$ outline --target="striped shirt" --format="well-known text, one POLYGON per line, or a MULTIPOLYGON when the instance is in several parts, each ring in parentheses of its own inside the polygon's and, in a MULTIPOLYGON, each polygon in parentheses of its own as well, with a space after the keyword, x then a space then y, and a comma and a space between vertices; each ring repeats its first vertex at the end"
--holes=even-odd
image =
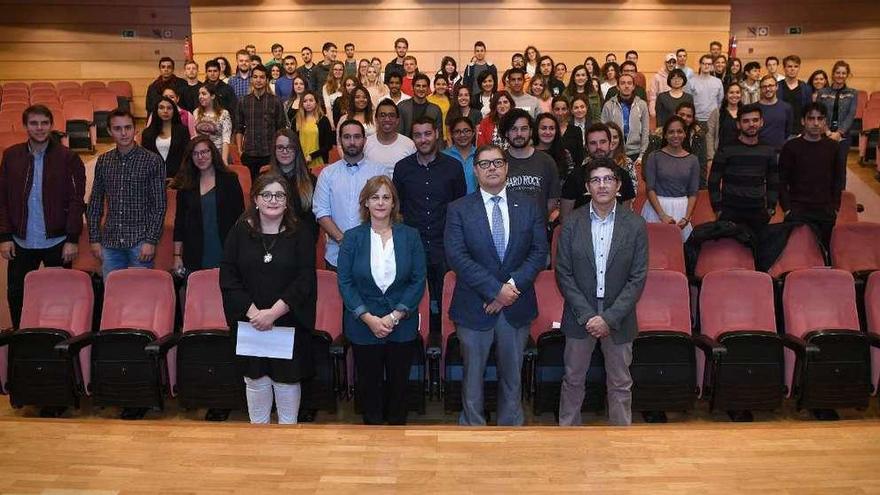
POLYGON ((237 116, 234 120, 236 128, 236 132, 244 135, 242 155, 265 157, 272 155, 274 151, 274 137, 276 132, 281 129, 287 127, 287 120, 283 105, 276 96, 267 92, 259 97, 252 93, 239 100, 236 110, 237 116))
POLYGON ((596 268, 596 298, 604 298, 605 286, 605 272, 613 234, 617 202, 615 201, 614 206, 609 214, 603 219, 596 213, 592 202, 590 202, 589 211, 591 222, 591 232, 596 268))
POLYGON ((712 206, 715 211, 724 210, 763 210, 775 208, 779 197, 779 174, 776 153, 771 146, 763 144, 747 145, 738 141, 725 146, 715 154, 708 182, 708 187, 712 206))
POLYGON ((161 235, 166 210, 165 167, 160 156, 137 145, 125 155, 114 149, 101 155, 97 160, 92 191, 87 209, 87 215, 90 243, 100 242, 104 247, 119 249, 131 248, 143 241, 156 246, 161 235), (105 199, 107 206, 107 215, 102 227, 105 199))

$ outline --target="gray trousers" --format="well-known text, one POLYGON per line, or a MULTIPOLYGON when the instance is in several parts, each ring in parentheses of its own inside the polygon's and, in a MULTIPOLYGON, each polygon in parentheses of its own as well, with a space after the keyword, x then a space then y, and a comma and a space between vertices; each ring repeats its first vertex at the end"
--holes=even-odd
MULTIPOLYGON (((560 395, 559 418, 559 426, 576 426, 582 424, 581 409, 585 394, 586 376, 597 339, 587 334, 585 339, 566 338, 564 356, 565 374, 563 378, 560 395)), ((607 397, 607 407, 610 423, 614 425, 623 426, 630 425, 632 421, 631 405, 632 401, 632 380, 630 369, 632 358, 632 343, 614 344, 610 336, 601 339, 601 348, 605 362, 607 397)))
POLYGON ((498 397, 497 426, 521 426, 524 422, 524 414, 521 402, 521 375, 523 356, 529 333, 529 326, 515 328, 508 323, 502 312, 493 328, 484 332, 457 326, 457 335, 460 342, 463 360, 462 410, 458 424, 474 426, 486 425, 484 414, 484 374, 491 347, 494 341, 496 348, 496 363, 498 374, 498 397))

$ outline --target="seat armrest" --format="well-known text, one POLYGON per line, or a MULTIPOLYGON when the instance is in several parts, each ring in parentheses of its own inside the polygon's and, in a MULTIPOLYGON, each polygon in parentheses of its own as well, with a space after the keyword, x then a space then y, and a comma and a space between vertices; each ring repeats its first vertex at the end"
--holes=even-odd
MULTIPOLYGON (((878 347, 880 347, 880 334, 873 332, 867 332, 866 335, 869 342, 871 346, 878 347)), ((2 345, 2 341, 0 341, 0 345, 2 345)))
POLYGON ((703 335, 696 335, 692 337, 694 344, 702 350, 703 350, 707 357, 711 357, 714 359, 726 355, 728 349, 710 337, 703 335))
POLYGON ((180 337, 179 334, 171 333, 149 343, 145 347, 145 352, 150 355, 155 356, 165 355, 172 348, 176 346, 180 337))
POLYGON ((344 334, 339 334, 330 345, 330 354, 336 357, 346 356, 345 355, 348 349, 350 343, 347 338, 344 334))
POLYGON ((91 332, 87 332, 67 339, 55 345, 55 351, 61 355, 72 356, 77 355, 80 350, 85 347, 92 344, 95 334, 91 332))
POLYGON ((811 354, 816 354, 820 351, 819 347, 812 343, 808 343, 803 339, 793 335, 787 334, 783 336, 783 344, 800 356, 811 354))
POLYGON ((426 344, 426 354, 429 359, 439 359, 441 355, 442 351, 442 337, 439 332, 429 333, 428 340, 426 344))
POLYGON ((0 346, 3 346, 8 344, 8 339, 12 334, 14 331, 12 327, 0 330, 0 346))

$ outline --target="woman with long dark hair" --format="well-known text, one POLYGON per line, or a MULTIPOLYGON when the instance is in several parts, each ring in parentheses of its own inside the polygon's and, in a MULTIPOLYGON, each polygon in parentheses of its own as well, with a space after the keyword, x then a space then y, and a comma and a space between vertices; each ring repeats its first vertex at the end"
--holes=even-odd
POLYGON ((228 111, 222 107, 216 93, 216 85, 203 85, 198 92, 198 106, 194 111, 195 126, 197 134, 208 136, 217 149, 221 151, 221 156, 225 165, 232 134, 232 124, 231 117, 228 111))
POLYGON ((295 130, 289 129, 281 129, 275 134, 274 151, 271 157, 269 168, 270 172, 284 177, 288 184, 292 194, 288 202, 300 224, 306 226, 317 236, 318 226, 312 210, 312 202, 317 179, 309 170, 300 142, 300 138, 295 130))
POLYGON ((454 87, 462 81, 463 76, 457 70, 457 64, 454 58, 450 56, 444 56, 441 61, 440 67, 435 76, 443 76, 446 80, 450 89, 454 87))
POLYGON ((451 124, 456 118, 463 117, 467 118, 473 123, 474 129, 479 124, 483 116, 479 110, 471 106, 472 101, 470 88, 464 85, 460 85, 455 91, 452 99, 450 108, 445 121, 445 126, 451 130, 451 124))
POLYGON ((535 120, 535 127, 533 133, 533 140, 536 149, 544 151, 554 158, 556 163, 561 185, 576 165, 570 153, 563 144, 563 142, 558 121, 552 113, 540 113, 535 120))
POLYGON ((306 91, 302 97, 300 108, 296 113, 296 117, 291 123, 291 127, 298 132, 301 148, 310 169, 321 167, 329 163, 329 153, 333 146, 335 136, 329 120, 323 113, 316 93, 312 91, 306 91))
POLYGON ((162 97, 158 102, 152 112, 152 118, 150 124, 142 133, 141 143, 144 148, 160 155, 165 165, 166 177, 171 178, 176 175, 183 159, 185 149, 190 140, 190 134, 188 129, 181 121, 179 112, 174 101, 167 97, 162 97))
POLYGON ((472 96, 472 107, 480 110, 483 117, 487 116, 491 110, 491 103, 497 91, 498 85, 498 81, 496 75, 489 71, 484 71, 477 77, 477 81, 480 88, 480 92, 472 96))
POLYGON ((490 112, 480 123, 477 130, 477 148, 486 144, 494 144, 506 150, 509 145, 505 137, 499 131, 500 123, 502 119, 515 105, 513 99, 507 91, 499 91, 494 95, 490 105, 490 112))
POLYGON ((738 134, 737 121, 739 111, 742 106, 742 86, 738 83, 732 83, 726 88, 724 98, 720 107, 712 111, 707 122, 706 143, 706 157, 709 164, 713 160, 715 153, 725 145, 736 142, 738 134))

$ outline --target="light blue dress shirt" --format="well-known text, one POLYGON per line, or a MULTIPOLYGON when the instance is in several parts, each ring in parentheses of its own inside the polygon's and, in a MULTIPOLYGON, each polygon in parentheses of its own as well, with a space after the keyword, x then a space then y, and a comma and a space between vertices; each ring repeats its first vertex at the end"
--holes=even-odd
POLYGON ((46 238, 46 229, 43 205, 43 178, 45 150, 33 154, 34 161, 32 183, 27 202, 27 210, 28 214, 26 231, 27 235, 26 240, 14 235, 15 243, 26 249, 47 249, 57 245, 65 240, 65 236, 46 238))
POLYGON ((597 287, 596 292, 597 298, 604 298, 605 286, 605 274, 608 257, 614 229, 614 222, 616 211, 616 202, 612 210, 604 219, 600 218, 593 207, 593 203, 590 201, 589 212, 591 219, 591 230, 592 240, 595 258, 597 287))

